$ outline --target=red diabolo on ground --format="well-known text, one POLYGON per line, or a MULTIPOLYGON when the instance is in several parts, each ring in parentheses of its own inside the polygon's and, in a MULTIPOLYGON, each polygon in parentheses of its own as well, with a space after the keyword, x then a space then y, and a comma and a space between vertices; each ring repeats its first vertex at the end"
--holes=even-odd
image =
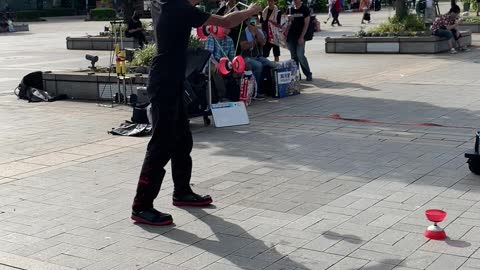
POLYGON ((426 216, 429 221, 434 222, 434 224, 429 226, 425 232, 424 235, 428 238, 434 240, 442 240, 446 238, 446 234, 442 227, 438 227, 437 223, 441 222, 445 219, 447 214, 445 211, 436 209, 431 209, 424 212, 426 216))

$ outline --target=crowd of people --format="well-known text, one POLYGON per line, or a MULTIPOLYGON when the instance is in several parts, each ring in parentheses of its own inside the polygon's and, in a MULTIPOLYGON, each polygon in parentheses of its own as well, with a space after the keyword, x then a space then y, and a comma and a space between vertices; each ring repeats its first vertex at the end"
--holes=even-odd
MULTIPOLYGON (((280 46, 271 41, 268 34, 273 26, 280 27, 282 24, 282 15, 285 14, 288 19, 287 25, 286 44, 292 58, 298 63, 302 70, 307 81, 312 81, 312 73, 310 69, 308 61, 305 55, 305 36, 309 23, 311 12, 309 8, 303 5, 301 0, 295 0, 293 6, 286 10, 280 10, 276 4, 275 0, 268 0, 268 6, 260 13, 256 16, 252 16, 241 25, 230 29, 225 29, 226 36, 219 38, 209 35, 205 44, 205 49, 209 50, 212 54, 211 59, 214 64, 212 67, 214 84, 220 99, 225 99, 235 95, 229 95, 229 86, 234 85, 234 89, 238 89, 235 84, 231 84, 233 74, 225 75, 220 75, 216 66, 222 57, 227 57, 231 62, 235 56, 240 55, 245 59, 247 69, 251 71, 256 80, 258 85, 256 99, 263 99, 271 89, 263 89, 268 84, 259 83, 268 78, 270 69, 275 68, 280 58, 280 46), (273 61, 268 59, 273 50, 273 61)), ((218 9, 217 14, 224 16, 228 14, 239 10, 236 0, 228 0, 218 9)))
POLYGON ((8 5, 7 3, 3 8, 0 9, 0 33, 3 32, 15 32, 12 21, 13 20, 12 15, 13 14, 11 10, 8 5))

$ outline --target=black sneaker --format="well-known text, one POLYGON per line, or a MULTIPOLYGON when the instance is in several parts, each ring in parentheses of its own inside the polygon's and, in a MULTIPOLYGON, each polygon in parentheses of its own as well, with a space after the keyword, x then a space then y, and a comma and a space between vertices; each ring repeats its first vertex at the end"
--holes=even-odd
POLYGON ((139 223, 140 223, 157 226, 162 226, 169 225, 173 223, 173 219, 171 215, 166 213, 162 213, 153 208, 151 208, 146 210, 140 211, 132 211, 131 219, 139 223))
POLYGON ((210 195, 199 195, 192 192, 185 195, 179 196, 178 196, 174 194, 172 200, 173 198, 172 204, 175 206, 206 206, 210 205, 213 201, 210 195))
POLYGON ((310 76, 308 76, 306 77, 306 81, 312 81, 313 79, 311 74, 310 76))

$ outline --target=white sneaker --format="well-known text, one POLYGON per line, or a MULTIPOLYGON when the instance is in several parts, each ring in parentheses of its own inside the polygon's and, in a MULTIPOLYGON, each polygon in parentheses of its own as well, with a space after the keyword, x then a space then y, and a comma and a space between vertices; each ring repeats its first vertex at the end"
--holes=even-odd
POLYGON ((457 52, 454 48, 451 48, 449 52, 449 53, 454 54, 458 53, 457 52))

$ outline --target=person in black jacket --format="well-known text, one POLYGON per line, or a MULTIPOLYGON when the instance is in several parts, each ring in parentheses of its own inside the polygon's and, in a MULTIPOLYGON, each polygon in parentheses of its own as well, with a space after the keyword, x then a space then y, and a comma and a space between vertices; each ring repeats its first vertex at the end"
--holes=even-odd
POLYGON ((140 18, 139 14, 135 11, 131 19, 128 21, 127 26, 126 37, 132 37, 136 40, 138 41, 140 48, 144 48, 144 44, 149 44, 146 40, 142 23, 140 20, 140 18))
POLYGON ((152 127, 152 136, 149 142, 138 181, 136 193, 133 201, 131 218, 136 222, 158 226, 171 224, 174 220, 170 214, 160 212, 154 208, 153 202, 159 193, 163 179, 166 173, 165 167, 170 161, 172 170, 171 174, 174 184, 172 199, 172 204, 176 206, 206 206, 214 202, 209 195, 201 195, 194 193, 190 184, 192 169, 192 159, 190 154, 193 146, 193 140, 184 103, 184 84, 187 65, 187 50, 192 29, 206 25, 212 25, 230 28, 238 25, 249 17, 258 13, 262 8, 257 4, 251 4, 248 9, 221 16, 208 14, 195 7, 199 0, 152 0, 152 17, 157 49, 156 55, 153 59, 149 75, 147 90, 151 105, 152 127))

